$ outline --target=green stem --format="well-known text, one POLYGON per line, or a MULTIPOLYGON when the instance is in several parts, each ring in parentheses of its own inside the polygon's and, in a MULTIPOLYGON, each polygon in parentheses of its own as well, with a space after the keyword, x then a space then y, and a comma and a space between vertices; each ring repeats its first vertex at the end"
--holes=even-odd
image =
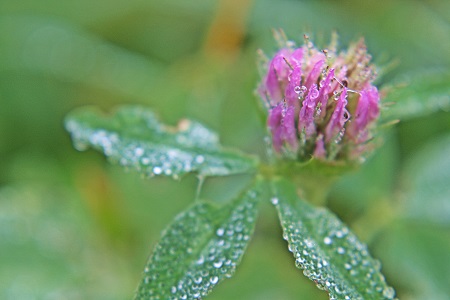
POLYGON ((310 174, 307 173, 303 174, 296 174, 295 176, 291 176, 291 178, 299 189, 300 197, 313 204, 317 206, 325 206, 326 202, 327 196, 329 192, 331 184, 335 181, 335 177, 327 177, 319 176, 316 174, 310 174))
POLYGON ((299 196, 304 199, 317 206, 325 206, 327 197, 330 187, 341 174, 352 169, 352 167, 344 164, 341 165, 324 163, 319 161, 310 161, 302 164, 288 161, 279 161, 274 164, 268 165, 262 164, 260 167, 260 173, 269 180, 276 176, 280 176, 291 179, 298 188, 299 196))

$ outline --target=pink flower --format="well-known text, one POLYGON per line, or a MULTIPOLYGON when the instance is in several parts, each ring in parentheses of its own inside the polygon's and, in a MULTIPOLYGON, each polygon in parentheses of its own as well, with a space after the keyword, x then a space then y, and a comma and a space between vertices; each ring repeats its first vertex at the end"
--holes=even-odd
POLYGON ((380 98, 377 88, 371 84, 375 77, 374 66, 370 64, 371 58, 362 39, 356 43, 352 44, 347 51, 336 53, 333 49, 320 51, 306 38, 306 42, 304 46, 297 48, 293 47, 291 42, 286 41, 286 46, 279 50, 266 66, 266 74, 258 88, 259 93, 268 108, 268 119, 267 123, 272 139, 273 147, 276 153, 290 157, 294 156, 300 159, 308 159, 312 156, 322 160, 333 160, 337 159, 356 160, 368 149, 367 144, 372 136, 372 128, 379 116, 379 104, 380 98))
POLYGON ((282 147, 285 142, 292 150, 296 150, 298 145, 297 134, 295 128, 295 110, 293 106, 286 106, 286 103, 280 102, 277 106, 272 109, 271 110, 268 120, 268 124, 272 134, 273 138, 273 146, 276 151, 280 152, 282 147))

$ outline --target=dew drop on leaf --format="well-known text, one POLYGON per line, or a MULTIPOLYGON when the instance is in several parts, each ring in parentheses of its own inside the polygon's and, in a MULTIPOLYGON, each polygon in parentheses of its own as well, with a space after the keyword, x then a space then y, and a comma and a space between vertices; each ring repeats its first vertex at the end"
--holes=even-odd
POLYGON ((229 203, 219 207, 208 202, 199 201, 190 208, 176 217, 174 222, 166 229, 161 240, 156 247, 146 267, 149 274, 159 274, 158 278, 141 281, 135 299, 147 299, 150 290, 154 293, 154 298, 167 299, 173 298, 182 299, 185 295, 187 299, 197 299, 202 298, 208 294, 214 286, 224 279, 232 276, 241 259, 249 240, 253 232, 256 219, 256 209, 261 193, 262 185, 261 181, 257 180, 253 187, 229 203), (170 275, 167 270, 172 270, 170 275))
POLYGON ((154 114, 146 108, 137 106, 123 106, 110 116, 105 116, 90 108, 82 108, 70 113, 65 122, 66 128, 71 134, 75 148, 81 151, 91 147, 105 154, 111 162, 120 164, 128 169, 137 171, 145 176, 159 175, 172 176, 178 176, 194 171, 203 176, 215 175, 220 176, 233 174, 254 172, 257 161, 254 157, 242 154, 237 151, 223 148, 220 144, 216 134, 199 123, 191 121, 182 122, 178 129, 171 128, 159 123, 154 114))
POLYGON ((211 284, 216 284, 218 281, 218 277, 216 276, 212 277, 210 279, 211 284))
POLYGON ((295 257, 295 263, 297 267, 303 270, 304 275, 316 283, 319 288, 327 291, 331 299, 392 299, 396 296, 394 289, 386 284, 384 277, 379 271, 379 261, 369 256, 366 246, 358 240, 356 236, 333 214, 325 208, 319 208, 312 206, 297 196, 297 188, 290 182, 284 179, 276 179, 273 183, 273 197, 278 199, 276 205, 283 230, 283 237, 288 243, 288 247, 295 257))

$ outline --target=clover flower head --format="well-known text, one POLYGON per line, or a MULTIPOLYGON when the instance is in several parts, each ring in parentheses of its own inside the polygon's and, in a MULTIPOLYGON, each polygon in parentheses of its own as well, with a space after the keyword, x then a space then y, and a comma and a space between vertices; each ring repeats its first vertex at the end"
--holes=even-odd
POLYGON ((372 84, 376 76, 375 67, 370 63, 371 59, 363 39, 350 45, 347 51, 336 52, 336 34, 327 49, 320 50, 315 47, 306 35, 304 46, 296 47, 294 43, 285 39, 282 32, 277 34, 278 39, 282 41, 280 50, 263 64, 263 78, 257 90, 268 112, 267 124, 272 138, 272 145, 276 153, 283 157, 306 160, 312 156, 317 159, 328 161, 338 160, 357 161, 372 148, 373 127, 379 116, 380 96, 376 87, 372 84))

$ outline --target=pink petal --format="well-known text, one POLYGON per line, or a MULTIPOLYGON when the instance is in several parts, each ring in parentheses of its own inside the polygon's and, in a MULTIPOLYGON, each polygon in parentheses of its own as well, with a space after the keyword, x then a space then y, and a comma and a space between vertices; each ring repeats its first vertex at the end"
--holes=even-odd
POLYGON ((309 91, 309 92, 302 104, 299 115, 299 121, 298 128, 299 132, 305 131, 306 138, 308 138, 314 134, 316 130, 314 122, 314 118, 319 92, 317 89, 317 85, 313 84, 309 91))
POLYGON ((347 101, 346 96, 347 98, 347 90, 348 89, 344 88, 337 102, 335 109, 327 126, 325 130, 325 134, 326 142, 330 142, 330 140, 335 139, 344 127, 345 124, 348 119, 349 115, 348 111, 346 109, 347 101))
POLYGON ((318 158, 323 159, 326 157, 326 152, 322 134, 321 134, 317 137, 314 153, 314 157, 318 158))

